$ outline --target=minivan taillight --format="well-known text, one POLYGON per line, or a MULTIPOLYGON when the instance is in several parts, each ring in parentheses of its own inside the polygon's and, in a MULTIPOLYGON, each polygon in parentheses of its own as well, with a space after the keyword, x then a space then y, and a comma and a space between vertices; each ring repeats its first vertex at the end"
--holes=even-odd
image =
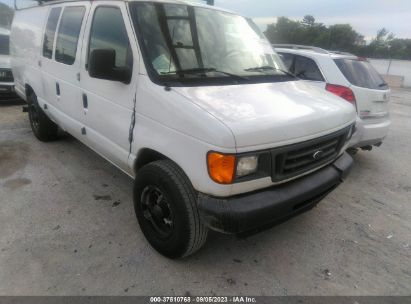
POLYGON ((355 106, 356 106, 356 101, 355 96, 353 92, 350 88, 343 86, 331 84, 327 84, 326 86, 326 90, 344 99, 349 102, 355 106))

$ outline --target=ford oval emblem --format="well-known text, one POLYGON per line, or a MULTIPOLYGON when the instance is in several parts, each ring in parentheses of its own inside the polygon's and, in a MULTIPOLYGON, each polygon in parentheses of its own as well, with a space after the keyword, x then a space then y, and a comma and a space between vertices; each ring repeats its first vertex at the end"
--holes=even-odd
POLYGON ((320 150, 318 151, 317 151, 313 154, 313 158, 316 160, 318 160, 324 157, 324 152, 320 150))

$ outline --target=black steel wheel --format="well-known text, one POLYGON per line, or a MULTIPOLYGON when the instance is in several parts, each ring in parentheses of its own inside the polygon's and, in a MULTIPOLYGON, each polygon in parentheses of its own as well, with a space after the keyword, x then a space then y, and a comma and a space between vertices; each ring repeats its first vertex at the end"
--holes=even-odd
POLYGON ((140 169, 136 176, 134 188, 134 205, 137 218, 142 231, 146 238, 153 248, 165 256, 174 259, 189 256, 201 248, 205 242, 208 234, 208 229, 203 223, 199 215, 197 207, 197 195, 189 180, 182 170, 173 162, 169 160, 161 160, 149 164, 140 169))
POLYGON ((165 195, 162 190, 155 186, 149 185, 144 188, 144 189, 141 195, 141 204, 144 218, 151 224, 153 228, 157 233, 159 237, 166 239, 172 234, 173 228, 173 215, 169 204, 165 195))

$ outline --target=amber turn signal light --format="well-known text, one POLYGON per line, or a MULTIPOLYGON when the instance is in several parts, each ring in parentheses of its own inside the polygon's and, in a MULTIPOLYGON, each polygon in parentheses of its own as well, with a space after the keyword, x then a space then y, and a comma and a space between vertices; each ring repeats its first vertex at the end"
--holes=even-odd
POLYGON ((223 154, 215 152, 209 152, 207 157, 208 169, 210 177, 216 182, 222 184, 231 184, 234 179, 235 167, 236 159, 235 155, 223 154))

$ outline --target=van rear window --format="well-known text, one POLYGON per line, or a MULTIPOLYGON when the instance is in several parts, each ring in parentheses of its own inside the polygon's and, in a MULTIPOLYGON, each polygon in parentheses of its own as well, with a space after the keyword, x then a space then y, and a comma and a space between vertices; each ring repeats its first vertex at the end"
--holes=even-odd
POLYGON ((53 8, 51 11, 48 19, 46 28, 44 36, 43 47, 43 56, 50 59, 52 58, 53 48, 55 33, 58 22, 58 20, 60 15, 61 9, 60 7, 56 8, 53 8))
POLYGON ((85 11, 85 7, 66 7, 63 12, 63 14, 60 22, 59 31, 56 44, 55 59, 59 62, 70 65, 74 63, 76 56, 78 40, 80 32, 85 11))
POLYGON ((352 59, 334 59, 335 62, 343 74, 350 83, 355 86, 371 89, 383 90, 387 89, 387 85, 384 80, 369 62, 364 60, 352 59))

